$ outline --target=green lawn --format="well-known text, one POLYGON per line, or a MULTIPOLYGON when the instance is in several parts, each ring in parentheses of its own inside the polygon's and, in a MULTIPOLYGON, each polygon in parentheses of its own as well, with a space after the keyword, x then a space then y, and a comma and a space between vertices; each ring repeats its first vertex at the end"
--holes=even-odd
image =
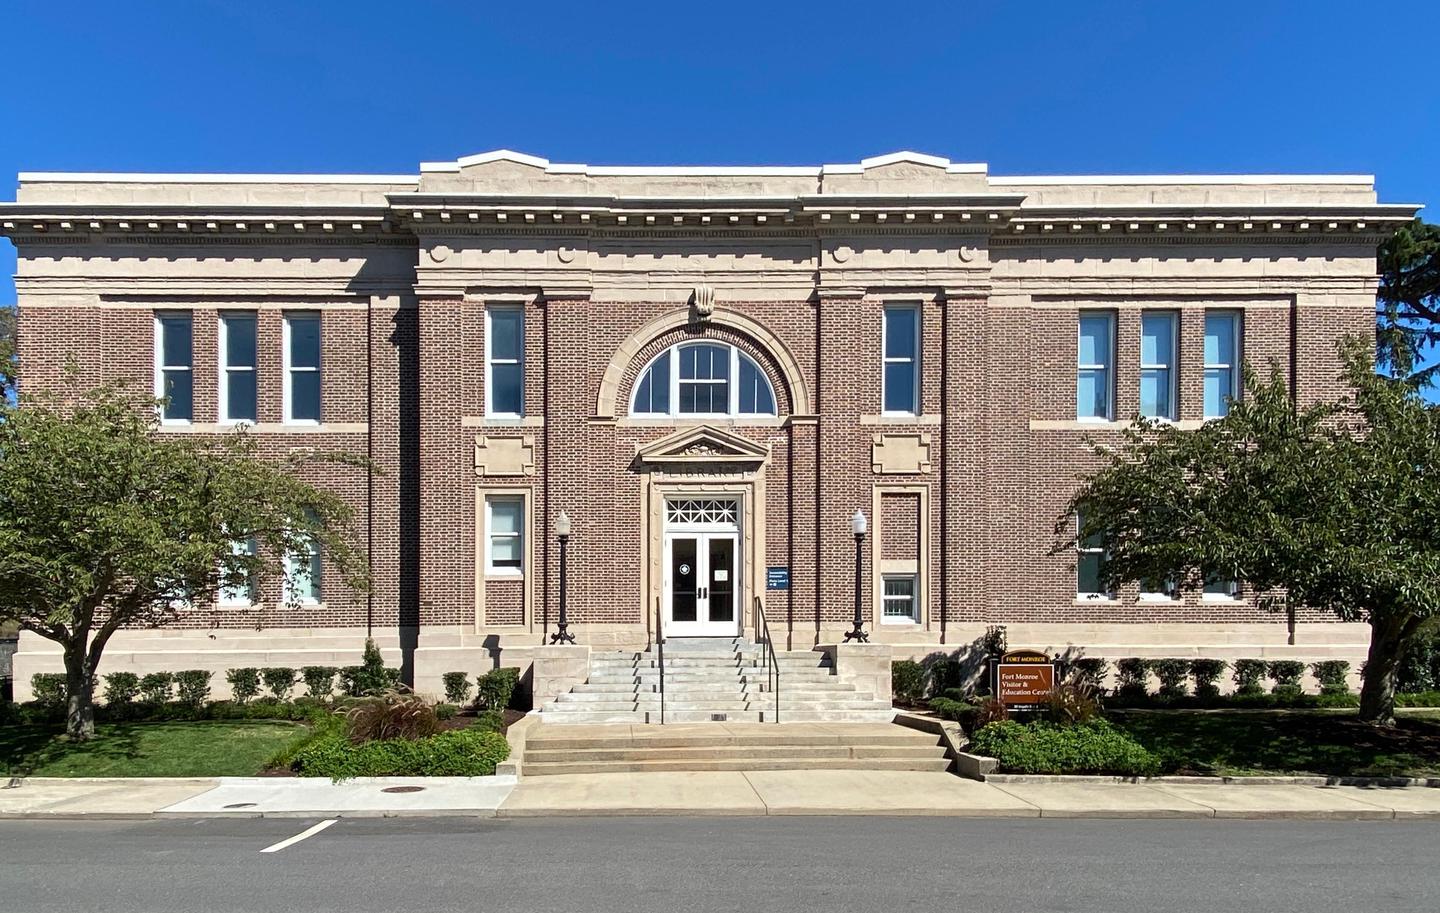
POLYGON ((139 777, 250 776, 259 772, 270 757, 296 737, 304 728, 295 723, 260 721, 204 721, 97 725, 96 737, 78 745, 59 738, 61 726, 0 726, 0 769, 9 775, 60 777, 139 777))
POLYGON ((1394 728, 1376 728, 1361 723, 1350 713, 1295 711, 1239 712, 1130 712, 1111 713, 1114 723, 1163 759, 1164 772, 1215 775, 1296 774, 1339 776, 1440 776, 1440 716, 1433 714, 1404 714, 1394 728))

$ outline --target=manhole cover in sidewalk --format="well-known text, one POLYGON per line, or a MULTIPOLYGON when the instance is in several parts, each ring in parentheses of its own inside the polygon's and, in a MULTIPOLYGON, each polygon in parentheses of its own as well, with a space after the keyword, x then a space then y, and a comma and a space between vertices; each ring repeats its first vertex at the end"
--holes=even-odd
POLYGON ((224 809, 237 809, 253 807, 258 803, 248 802, 242 802, 229 804, 223 806, 224 809))
POLYGON ((381 792, 388 793, 413 793, 423 791, 426 787, 416 786, 394 786, 392 787, 382 788, 381 792))

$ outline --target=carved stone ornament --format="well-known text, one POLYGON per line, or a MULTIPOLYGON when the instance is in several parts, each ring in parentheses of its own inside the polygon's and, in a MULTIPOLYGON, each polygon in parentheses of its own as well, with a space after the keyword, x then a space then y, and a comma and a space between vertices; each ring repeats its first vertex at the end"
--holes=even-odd
POLYGON ((490 434, 476 436, 474 440, 474 467, 476 475, 484 477, 533 475, 535 471, 534 438, 532 434, 490 434))
POLYGON ((439 244, 430 249, 430 258, 437 263, 443 262, 448 259, 453 252, 449 247, 443 244, 439 244))
POLYGON ((720 453, 721 451, 715 447, 704 443, 696 443, 686 448, 683 452, 686 455, 715 455, 720 453))
POLYGON ((694 288, 692 301, 694 317, 698 323, 708 320, 714 313, 716 298, 714 289, 706 284, 700 284, 694 288))

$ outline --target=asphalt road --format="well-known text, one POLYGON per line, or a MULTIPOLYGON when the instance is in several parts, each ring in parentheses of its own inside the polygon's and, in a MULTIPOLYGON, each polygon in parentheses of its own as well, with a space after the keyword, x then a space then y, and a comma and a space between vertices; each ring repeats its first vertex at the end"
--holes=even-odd
POLYGON ((833 818, 476 820, 472 819, 346 819, 274 853, 259 851, 309 829, 316 820, 280 819, 161 821, 0 821, 0 910, 28 913, 102 910, 106 913, 229 913, 241 911, 480 913, 581 913, 585 911, 883 913, 906 911, 1054 911, 1242 913, 1332 910, 1433 912, 1440 908, 1440 822, 1150 821, 833 818))

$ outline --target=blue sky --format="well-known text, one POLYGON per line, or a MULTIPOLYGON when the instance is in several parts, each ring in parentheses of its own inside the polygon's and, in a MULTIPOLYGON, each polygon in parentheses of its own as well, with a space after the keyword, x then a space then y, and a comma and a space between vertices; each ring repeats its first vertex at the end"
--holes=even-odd
MULTIPOLYGON (((1201 2, 823 3, 503 3, 235 0, 10 0, 0 8, 0 52, 9 78, 0 99, 0 199, 13 199, 13 175, 22 170, 413 172, 417 164, 505 146, 566 162, 800 164, 845 161, 904 148, 990 164, 992 173, 1197 172, 1359 172, 1376 174, 1382 201, 1440 203, 1440 104, 1428 63, 1440 32, 1440 2, 1201 2)), ((14 250, 0 241, 0 305, 14 302, 14 250)))

